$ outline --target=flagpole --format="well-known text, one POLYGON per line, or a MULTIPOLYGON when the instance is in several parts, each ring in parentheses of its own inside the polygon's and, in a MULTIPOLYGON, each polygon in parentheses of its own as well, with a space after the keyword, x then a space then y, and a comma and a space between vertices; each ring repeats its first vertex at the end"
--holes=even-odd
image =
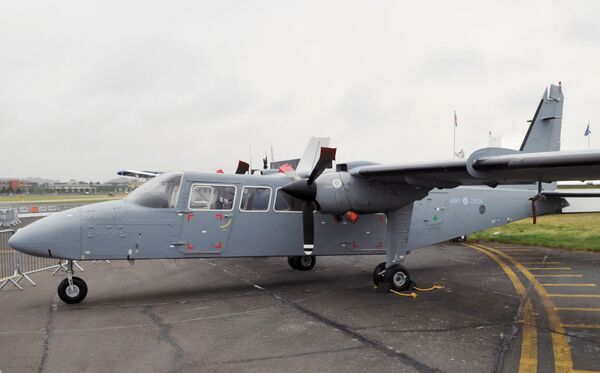
POLYGON ((456 154, 456 132, 457 122, 456 111, 453 112, 454 117, 453 130, 453 159, 456 159, 457 155, 456 154))

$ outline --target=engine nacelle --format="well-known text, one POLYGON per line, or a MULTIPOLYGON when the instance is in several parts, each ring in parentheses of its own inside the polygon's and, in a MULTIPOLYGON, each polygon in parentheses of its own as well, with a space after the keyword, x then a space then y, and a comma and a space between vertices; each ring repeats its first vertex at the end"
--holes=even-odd
POLYGON ((376 213, 394 210, 406 205, 415 200, 421 199, 427 195, 429 189, 418 189, 413 186, 378 182, 371 182, 366 178, 356 177, 347 172, 336 172, 321 175, 316 181, 316 202, 318 203, 320 212, 334 214, 342 214, 347 211, 352 210, 358 213, 376 213))

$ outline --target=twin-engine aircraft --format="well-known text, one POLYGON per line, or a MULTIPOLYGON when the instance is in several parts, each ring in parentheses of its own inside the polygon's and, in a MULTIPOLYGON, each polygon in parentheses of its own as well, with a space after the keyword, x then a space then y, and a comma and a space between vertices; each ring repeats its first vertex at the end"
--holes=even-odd
MULTIPOLYGON (((468 159, 425 163, 384 165, 363 161, 339 163, 331 170, 336 151, 322 138, 312 139, 296 169, 287 164, 261 173, 247 174, 249 166, 241 162, 236 174, 189 172, 142 172, 124 171, 120 174, 148 177, 148 181, 122 200, 92 204, 53 214, 19 230, 9 241, 12 247, 27 254, 68 260, 66 277, 58 287, 59 296, 66 303, 80 303, 87 295, 87 284, 72 274, 73 260, 256 257, 276 256, 287 257, 291 268, 307 271, 315 266, 316 256, 337 255, 386 255, 386 261, 374 268, 373 281, 380 289, 401 291, 411 287, 409 271, 401 264, 411 250, 530 216, 560 211, 566 204, 566 194, 555 191, 555 181, 600 179, 600 151, 559 152, 563 102, 561 85, 552 85, 543 95, 520 149, 486 148, 475 151, 468 159)), ((577 194, 581 197, 599 196, 595 194, 577 194)))

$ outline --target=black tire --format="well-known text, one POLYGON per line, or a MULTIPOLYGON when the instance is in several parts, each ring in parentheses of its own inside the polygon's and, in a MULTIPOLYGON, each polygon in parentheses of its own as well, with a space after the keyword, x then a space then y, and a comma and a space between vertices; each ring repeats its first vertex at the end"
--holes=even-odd
POLYGON ((311 270, 315 265, 316 263, 316 257, 313 255, 306 255, 302 256, 295 256, 293 260, 296 269, 303 271, 311 270))
POLYGON ((389 283, 392 290, 398 291, 402 291, 406 290, 410 288, 412 284, 409 274, 406 268, 399 264, 394 264, 386 269, 384 276, 385 281, 389 283))
POLYGON ((74 290, 69 290, 69 284, 68 279, 65 279, 60 282, 57 290, 60 298, 63 302, 70 304, 75 304, 79 303, 86 297, 88 289, 86 283, 81 279, 77 277, 72 277, 74 290))
POLYGON ((382 262, 376 266, 373 272, 373 282, 375 286, 378 286, 380 282, 384 280, 384 274, 383 272, 385 269, 386 262, 382 262))
POLYGON ((295 261, 293 256, 288 256, 287 261, 288 261, 288 265, 293 269, 298 269, 295 265, 295 261))

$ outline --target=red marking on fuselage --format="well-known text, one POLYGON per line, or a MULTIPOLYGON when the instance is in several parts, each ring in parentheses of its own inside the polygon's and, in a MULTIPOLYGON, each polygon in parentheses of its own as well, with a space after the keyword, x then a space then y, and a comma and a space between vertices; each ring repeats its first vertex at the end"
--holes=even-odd
POLYGON ((380 241, 376 244, 376 248, 381 248, 383 245, 384 244, 380 241))
POLYGON ((378 221, 379 219, 380 224, 385 224, 386 220, 385 216, 378 216, 378 221))
POLYGON ((216 214, 217 219, 221 221, 223 220, 223 214, 217 213, 219 214, 216 214))
POLYGON ((359 246, 356 242, 352 242, 352 247, 354 248, 358 248, 359 246))
POLYGON ((221 249, 222 247, 222 242, 219 242, 218 244, 213 247, 216 249, 221 249))
POLYGON ((193 250, 194 248, 194 246, 190 243, 192 242, 187 242, 187 246, 186 244, 187 250, 193 250))
POLYGON ((195 215, 192 213, 187 213, 187 221, 188 223, 193 219, 195 215))

